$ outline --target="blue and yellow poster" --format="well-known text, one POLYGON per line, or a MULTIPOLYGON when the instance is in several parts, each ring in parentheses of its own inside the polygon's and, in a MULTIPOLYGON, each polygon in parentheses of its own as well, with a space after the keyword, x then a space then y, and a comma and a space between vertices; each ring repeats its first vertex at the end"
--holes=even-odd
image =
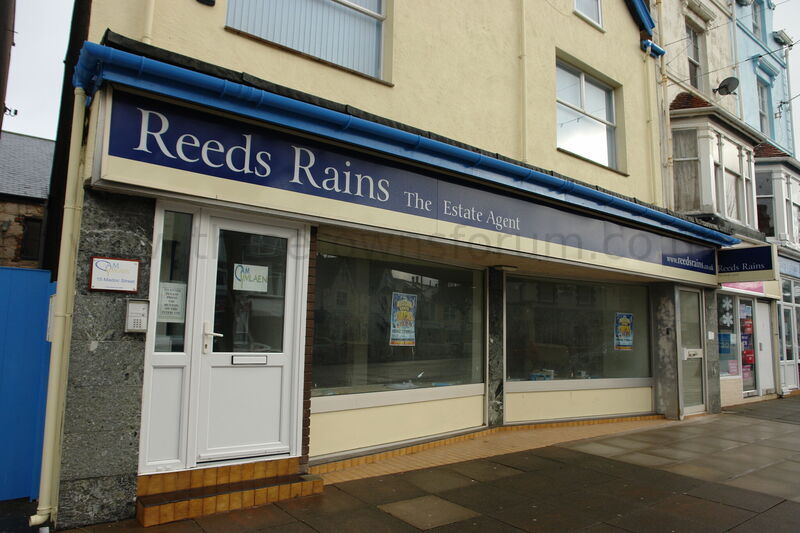
POLYGON ((615 332, 614 349, 625 351, 633 349, 633 340, 634 336, 633 323, 633 313, 621 313, 617 312, 615 319, 615 332))
POLYGON ((415 321, 417 305, 417 295, 394 292, 392 294, 391 319, 391 331, 389 344, 392 346, 415 346, 415 321))

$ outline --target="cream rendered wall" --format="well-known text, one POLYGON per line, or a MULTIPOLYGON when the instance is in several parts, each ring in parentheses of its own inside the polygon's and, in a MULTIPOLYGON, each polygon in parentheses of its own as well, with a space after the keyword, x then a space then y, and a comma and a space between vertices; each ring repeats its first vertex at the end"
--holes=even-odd
POLYGON ((312 414, 310 431, 311 437, 309 456, 315 457, 429 436, 465 429, 478 427, 484 425, 484 395, 469 397, 378 407, 312 414))
MULTIPOLYGON (((653 203, 662 204, 657 145, 657 111, 653 82, 657 63, 639 49, 639 31, 624 2, 603 1, 604 28, 599 29, 573 14, 574 0, 531 1, 527 0, 389 0, 388 77, 394 86, 368 79, 224 30, 227 0, 218 0, 213 8, 191 1, 151 0, 155 3, 151 44, 335 101, 517 159, 653 203), (617 88, 620 173, 556 151, 555 64, 557 53, 617 88), (524 25, 526 47, 522 51, 524 25)), ((145 1, 94 0, 89 39, 99 41, 106 28, 141 41, 145 31, 145 1)))
POLYGON ((505 421, 509 423, 548 420, 555 420, 643 413, 650 413, 654 411, 652 388, 648 387, 612 389, 510 393, 505 395, 505 421))

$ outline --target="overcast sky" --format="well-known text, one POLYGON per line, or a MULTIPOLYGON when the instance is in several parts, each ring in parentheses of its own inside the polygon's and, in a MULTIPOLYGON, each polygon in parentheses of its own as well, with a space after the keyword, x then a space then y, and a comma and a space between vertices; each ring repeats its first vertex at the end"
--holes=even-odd
MULTIPOLYGON (((49 139, 55 138, 64 60, 73 0, 16 0, 15 45, 12 49, 11 65, 5 106, 17 110, 17 117, 5 116, 2 129, 49 139)), ((774 0, 777 6, 774 19, 774 30, 784 29, 794 41, 800 39, 800 0, 774 0)), ((800 94, 800 43, 790 53, 792 95, 800 94)), ((794 100, 795 134, 796 144, 800 144, 800 97, 794 100)), ((542 0, 528 0, 536 3, 542 0)))

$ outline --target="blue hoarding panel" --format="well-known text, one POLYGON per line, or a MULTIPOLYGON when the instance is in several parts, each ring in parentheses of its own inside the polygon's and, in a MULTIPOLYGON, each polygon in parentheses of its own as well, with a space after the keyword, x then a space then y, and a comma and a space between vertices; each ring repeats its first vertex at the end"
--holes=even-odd
POLYGON ((54 291, 55 284, 50 283, 50 273, 46 271, 0 267, 0 429, 0 500, 37 497, 38 493, 46 392, 49 365, 50 345, 46 340, 49 298, 54 291))

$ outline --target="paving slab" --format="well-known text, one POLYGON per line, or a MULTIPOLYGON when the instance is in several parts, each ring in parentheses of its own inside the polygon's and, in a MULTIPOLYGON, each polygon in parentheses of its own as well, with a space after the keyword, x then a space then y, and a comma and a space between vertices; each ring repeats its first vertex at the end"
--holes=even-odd
POLYGON ((433 495, 421 497, 377 506, 381 510, 421 530, 426 530, 473 518, 479 517, 480 513, 433 495))

